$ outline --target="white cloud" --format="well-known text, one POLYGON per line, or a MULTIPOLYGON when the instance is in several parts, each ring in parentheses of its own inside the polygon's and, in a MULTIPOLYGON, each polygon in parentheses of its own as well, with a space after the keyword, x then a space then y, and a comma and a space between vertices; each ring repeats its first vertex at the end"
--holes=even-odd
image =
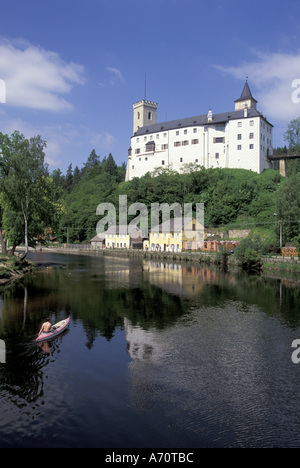
POLYGON ((246 62, 236 67, 224 67, 216 65, 216 68, 239 79, 245 80, 247 76, 250 88, 254 96, 258 101, 258 108, 272 123, 272 119, 287 122, 300 116, 300 104, 295 102, 293 95, 297 92, 293 86, 294 80, 300 79, 300 51, 292 53, 264 53, 255 51, 255 60, 246 62))
MULTIPOLYGON (((109 73, 108 82, 112 87, 116 82, 120 81, 124 81, 123 75, 119 69, 114 67, 106 67, 106 71, 110 72, 109 73)), ((103 87, 107 86, 106 85, 106 82, 99 82, 99 85, 103 87)))
POLYGON ((115 142, 115 138, 112 135, 105 131, 101 132, 103 133, 99 133, 91 134, 90 137, 91 144, 95 146, 102 146, 106 149, 111 149, 115 142))
POLYGON ((58 54, 33 45, 23 41, 11 41, 0 39, 0 78, 5 81, 6 87, 6 103, 9 105, 43 110, 58 111, 71 110, 73 105, 62 96, 70 93, 74 85, 84 83, 84 69, 82 65, 70 62, 65 62, 58 54))

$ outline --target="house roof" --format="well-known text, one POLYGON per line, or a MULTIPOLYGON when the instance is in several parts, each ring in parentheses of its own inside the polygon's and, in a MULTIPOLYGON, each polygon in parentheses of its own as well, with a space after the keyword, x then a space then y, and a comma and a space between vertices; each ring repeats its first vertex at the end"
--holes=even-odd
POLYGON ((128 232, 129 236, 133 231, 141 232, 141 230, 136 226, 128 225, 111 225, 107 230, 103 232, 98 234, 92 239, 94 242, 94 238, 96 241, 96 238, 105 239, 105 236, 111 234, 117 234, 121 233, 122 234, 127 234, 128 232))
POLYGON ((89 241, 91 242, 103 242, 105 239, 105 234, 99 234, 98 236, 98 234, 89 241))
POLYGON ((185 218, 183 217, 179 217, 177 218, 171 218, 156 226, 151 229, 151 232, 158 232, 162 233, 175 232, 181 232, 185 228, 191 223, 193 219, 189 217, 185 218))
MULTIPOLYGON (((193 117, 186 118, 160 123, 150 125, 139 128, 135 133, 134 136, 138 136, 176 129, 185 128, 187 127, 206 126, 225 123, 231 120, 244 118, 244 110, 240 110, 236 111, 213 114, 212 115, 212 120, 208 121, 207 114, 200 115, 193 117)), ((262 117, 267 120, 261 113, 254 108, 248 108, 248 117, 262 117)))
MULTIPOLYGON (((244 109, 241 110, 212 114, 212 120, 208 120, 208 115, 204 114, 196 116, 158 123, 139 128, 134 134, 134 136, 139 136, 147 134, 157 133, 165 131, 189 127, 204 126, 212 126, 216 124, 224 124, 232 120, 244 118, 244 109)), ((257 103, 257 102, 253 97, 247 81, 246 80, 241 96, 235 102, 251 99, 257 103)), ((262 117, 269 125, 274 126, 254 107, 252 108, 248 108, 248 117, 252 118, 257 117, 262 117)))

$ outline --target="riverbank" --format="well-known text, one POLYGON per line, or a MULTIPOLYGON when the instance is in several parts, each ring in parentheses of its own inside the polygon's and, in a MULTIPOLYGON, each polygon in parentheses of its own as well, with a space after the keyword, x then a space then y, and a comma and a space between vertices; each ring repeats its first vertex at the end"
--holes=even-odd
POLYGON ((7 254, 0 254, 0 285, 4 285, 20 279, 26 275, 26 274, 31 273, 34 269, 34 264, 26 259, 22 260, 15 256, 7 254))
MULTIPOLYGON (((218 252, 197 252, 187 251, 175 253, 168 252, 120 249, 95 249, 79 246, 75 248, 55 247, 45 248, 44 246, 40 251, 44 251, 73 254, 122 257, 139 258, 172 262, 181 262, 197 264, 222 266, 235 269, 239 267, 238 261, 234 254, 225 254, 218 252)), ((261 258, 262 268, 262 273, 265 272, 289 273, 294 274, 300 273, 300 260, 294 257, 270 256, 261 258)))

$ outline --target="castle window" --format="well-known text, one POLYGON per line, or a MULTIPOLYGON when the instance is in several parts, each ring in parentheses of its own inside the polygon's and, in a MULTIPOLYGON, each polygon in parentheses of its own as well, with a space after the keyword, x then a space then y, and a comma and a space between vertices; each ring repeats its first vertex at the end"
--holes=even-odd
POLYGON ((148 112, 148 120, 152 120, 152 113, 150 112, 148 112))
POLYGON ((184 140, 186 141, 182 141, 182 146, 187 146, 189 144, 188 140, 184 140))
POLYGON ((139 120, 140 118, 140 112, 138 112, 137 117, 139 120))
POLYGON ((249 139, 253 139, 254 137, 254 133, 250 133, 249 135, 249 139))
POLYGON ((242 134, 238 134, 237 137, 238 140, 241 140, 242 138, 242 134))
POLYGON ((162 160, 162 165, 166 164, 165 163, 165 162, 166 161, 162 160))
POLYGON ((191 139, 191 144, 198 144, 199 142, 199 140, 197 139, 193 139, 192 141, 191 139))
POLYGON ((249 144, 249 149, 254 149, 254 144, 249 144))
POLYGON ((237 147, 237 150, 241 150, 242 148, 241 144, 240 146, 239 144, 237 147))
POLYGON ((178 147, 181 146, 181 142, 180 141, 176 141, 175 143, 174 141, 174 147, 178 147))
POLYGON ((184 132, 184 134, 187 134, 187 129, 185 129, 184 132))
POLYGON ((252 119, 249 123, 250 126, 253 126, 254 125, 254 121, 252 119))
POLYGON ((197 133, 197 128, 194 128, 193 131, 193 133, 197 133))
POLYGON ((183 158, 180 158, 180 162, 182 163, 183 162, 183 158))
POLYGON ((242 122, 238 122, 237 125, 238 127, 242 127, 242 122))
POLYGON ((218 159, 219 159, 219 153, 215 153, 215 158, 218 159))

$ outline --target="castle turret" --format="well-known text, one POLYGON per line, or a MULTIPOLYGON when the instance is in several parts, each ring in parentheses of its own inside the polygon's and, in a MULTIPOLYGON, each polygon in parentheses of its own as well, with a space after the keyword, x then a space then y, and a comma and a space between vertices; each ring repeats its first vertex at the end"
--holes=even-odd
POLYGON ((252 108, 256 109, 256 106, 257 102, 253 97, 248 84, 247 79, 242 92, 242 93, 239 99, 235 100, 235 110, 239 110, 247 108, 252 108))
POLYGON ((153 124, 157 124, 157 103, 151 101, 143 100, 133 104, 133 134, 140 128, 153 124))

